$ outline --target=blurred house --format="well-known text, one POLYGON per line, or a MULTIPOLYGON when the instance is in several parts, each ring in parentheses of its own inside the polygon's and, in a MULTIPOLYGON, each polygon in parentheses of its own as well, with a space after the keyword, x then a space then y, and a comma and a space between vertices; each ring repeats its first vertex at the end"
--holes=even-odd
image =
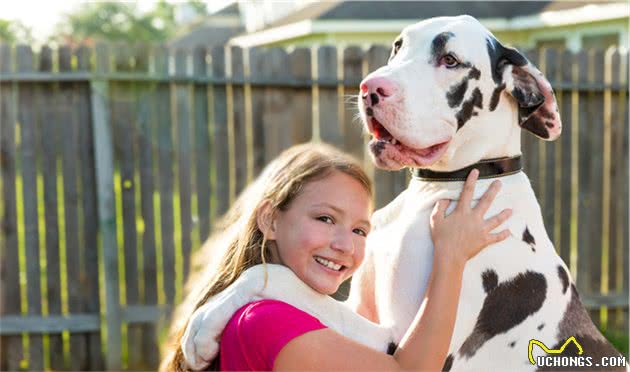
MULTIPOLYGON (((245 46, 255 46, 335 44, 341 45, 354 44, 389 44, 405 26, 430 17, 469 14, 478 19, 504 42, 521 47, 563 47, 573 50, 594 47, 605 48, 612 45, 628 46, 628 18, 630 14, 629 2, 610 1, 596 2, 537 1, 428 1, 422 2, 400 1, 285 1, 261 0, 238 3, 238 7, 246 33, 230 38, 230 44, 245 46)), ((204 26, 208 36, 214 31, 204 26)))
MULTIPOLYGON (((210 49, 216 46, 220 46, 225 44, 234 36, 245 33, 245 29, 239 7, 238 3, 232 3, 216 12, 197 20, 187 20, 184 30, 180 31, 177 36, 170 41, 169 45, 176 48, 191 49, 197 46, 205 46, 210 49)), ((186 14, 182 14, 182 18, 186 18, 186 14)))

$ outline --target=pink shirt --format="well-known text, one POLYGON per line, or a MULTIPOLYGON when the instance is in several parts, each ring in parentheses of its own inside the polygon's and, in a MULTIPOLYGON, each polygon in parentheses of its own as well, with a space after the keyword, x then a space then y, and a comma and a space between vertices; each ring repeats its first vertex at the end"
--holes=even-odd
POLYGON ((247 304, 238 310, 229 321, 221 337, 220 350, 220 370, 272 370, 277 355, 286 344, 294 338, 310 331, 326 328, 321 322, 312 316, 286 303, 274 300, 262 300, 247 304))

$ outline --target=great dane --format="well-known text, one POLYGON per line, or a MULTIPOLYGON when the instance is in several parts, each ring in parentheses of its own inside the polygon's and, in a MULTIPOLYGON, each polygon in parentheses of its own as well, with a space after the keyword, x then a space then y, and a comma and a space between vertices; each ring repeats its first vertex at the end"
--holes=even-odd
POLYGON ((496 231, 509 228, 511 237, 484 250, 466 264, 454 332, 444 370, 531 370, 548 368, 531 362, 528 354, 530 347, 533 358, 547 355, 540 345, 552 350, 564 350, 559 356, 582 357, 565 359, 557 368, 576 369, 582 367, 612 369, 600 364, 603 357, 616 357, 620 355, 597 330, 584 307, 566 265, 557 254, 545 230, 540 209, 528 178, 520 169, 520 141, 522 128, 543 140, 554 140, 561 134, 561 122, 552 88, 543 75, 519 51, 504 46, 475 19, 469 16, 430 18, 406 28, 395 41, 387 65, 369 74, 361 84, 359 108, 365 127, 373 137, 368 145, 375 164, 384 169, 412 168, 414 175, 407 189, 388 205, 373 214, 373 229, 368 238, 366 261, 353 278, 349 300, 345 304, 311 292, 286 268, 274 265, 252 268, 227 291, 212 299, 193 315, 183 340, 184 355, 192 368, 203 368, 216 353, 219 336, 225 324, 237 308, 257 298, 273 298, 285 301, 315 315, 325 324, 347 336, 382 351, 400 341, 422 303, 430 275, 433 251, 429 227, 430 212, 438 199, 458 199, 467 172, 474 167, 482 172, 475 191, 475 201, 485 192, 494 178, 501 178, 502 188, 487 214, 494 215, 506 208, 512 208, 512 217, 496 231), (263 275, 268 275, 269 285, 264 286, 263 275), (357 311, 375 323, 364 319, 351 310, 357 311), (578 342, 566 344, 572 336, 578 342), (530 339, 538 342, 533 348, 530 339))

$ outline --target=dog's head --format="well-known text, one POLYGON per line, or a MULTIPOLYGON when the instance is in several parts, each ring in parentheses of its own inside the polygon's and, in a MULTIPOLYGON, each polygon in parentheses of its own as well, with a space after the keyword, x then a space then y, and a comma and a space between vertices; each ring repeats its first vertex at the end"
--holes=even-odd
POLYGON ((561 122, 552 88, 543 75, 519 51, 504 46, 498 42, 490 32, 475 19, 469 16, 430 18, 406 28, 394 42, 388 64, 369 74, 360 85, 359 110, 366 128, 373 137, 369 146, 377 166, 387 169, 414 167, 450 170, 466 166, 484 158, 513 155, 520 152, 520 127, 545 140, 554 140, 561 133, 561 122))

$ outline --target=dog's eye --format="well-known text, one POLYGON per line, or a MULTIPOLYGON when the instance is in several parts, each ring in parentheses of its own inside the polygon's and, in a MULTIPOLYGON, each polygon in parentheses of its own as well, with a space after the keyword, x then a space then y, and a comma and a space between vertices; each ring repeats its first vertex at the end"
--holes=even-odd
POLYGON ((456 67, 460 64, 458 60, 452 55, 451 54, 447 54, 442 57, 440 61, 440 65, 444 65, 448 68, 452 68, 456 67))
POLYGON ((392 52, 390 58, 390 59, 394 57, 398 52, 402 46, 403 44, 403 38, 396 40, 393 45, 392 52))

